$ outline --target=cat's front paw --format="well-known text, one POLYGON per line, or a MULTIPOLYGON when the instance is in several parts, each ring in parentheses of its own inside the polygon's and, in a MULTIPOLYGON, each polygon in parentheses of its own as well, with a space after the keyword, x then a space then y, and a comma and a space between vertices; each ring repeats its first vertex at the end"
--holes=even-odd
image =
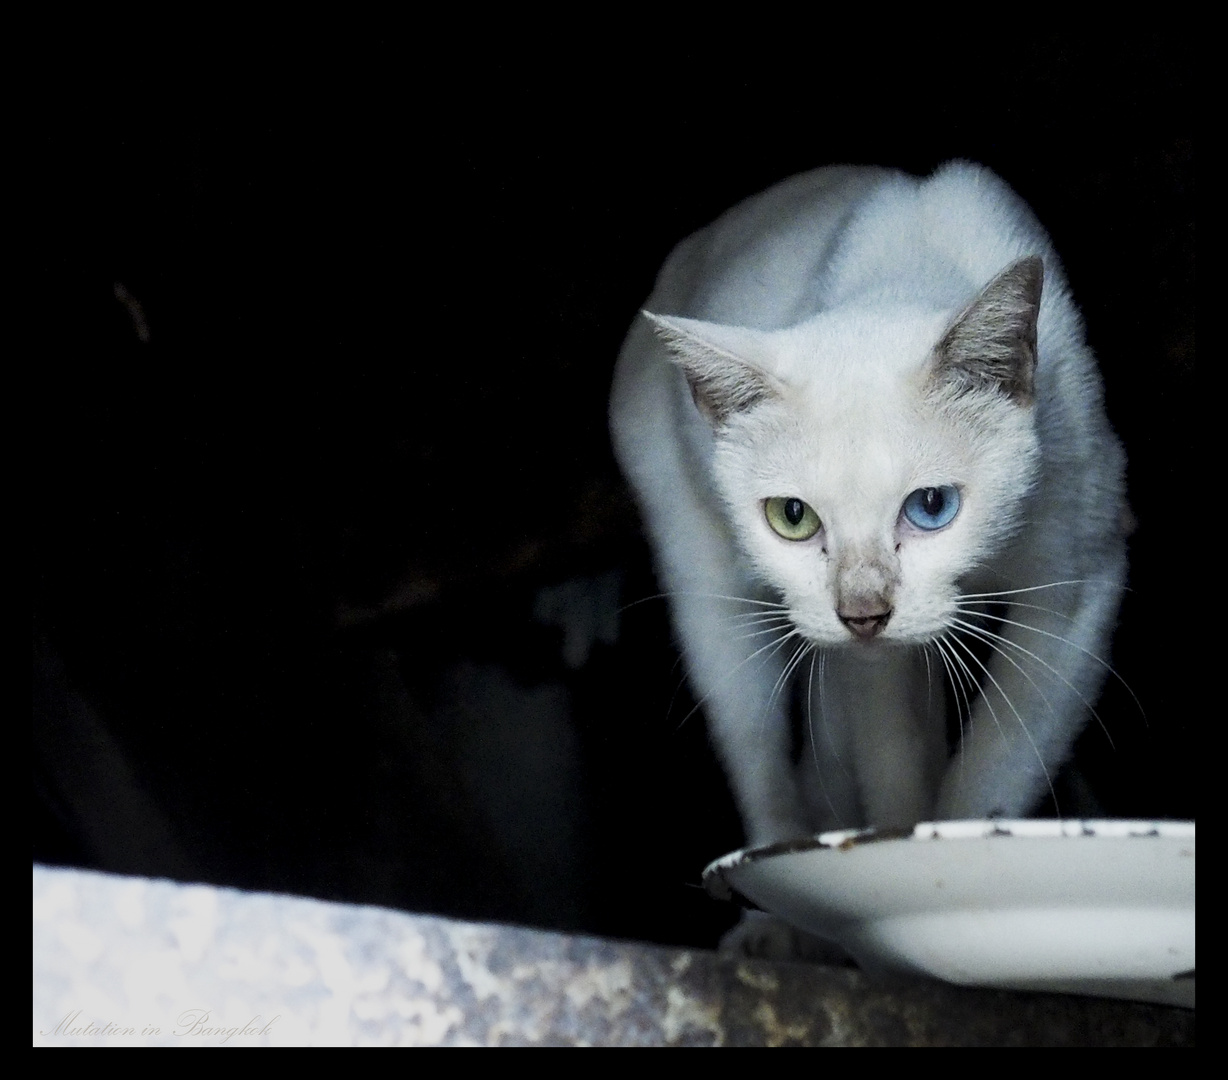
POLYGON ((724 955, 781 961, 805 962, 837 966, 853 966, 854 962, 843 948, 835 943, 808 933, 767 912, 746 910, 736 925, 722 936, 718 950, 724 955))

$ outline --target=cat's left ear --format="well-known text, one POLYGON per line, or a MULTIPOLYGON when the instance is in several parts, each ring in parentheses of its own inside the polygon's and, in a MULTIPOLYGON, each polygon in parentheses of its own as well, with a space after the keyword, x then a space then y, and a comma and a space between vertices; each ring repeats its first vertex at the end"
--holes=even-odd
POLYGON ((756 331, 677 317, 665 317, 644 311, 644 315, 668 350, 671 359, 684 370, 697 408, 714 427, 722 427, 733 414, 747 409, 780 393, 780 383, 755 359, 761 350, 763 335, 756 331))
POLYGON ((1037 360, 1037 322, 1043 286, 1044 270, 1041 257, 1029 256, 1014 262, 994 278, 974 301, 952 322, 935 349, 935 380, 999 390, 1022 406, 1032 404, 1034 394, 1034 379, 1037 360))

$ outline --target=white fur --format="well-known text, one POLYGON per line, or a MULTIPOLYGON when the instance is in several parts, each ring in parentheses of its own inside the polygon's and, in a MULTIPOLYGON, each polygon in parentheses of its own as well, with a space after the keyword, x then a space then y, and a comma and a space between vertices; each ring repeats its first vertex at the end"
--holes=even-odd
POLYGON ((703 706, 752 844, 774 841, 828 826, 905 825, 922 819, 1025 814, 1037 803, 1082 726, 1106 670, 1104 660, 1125 574, 1123 456, 1103 414, 1098 375, 1051 243, 1026 206, 993 173, 955 162, 924 180, 879 169, 831 167, 794 178, 736 207, 672 252, 646 305, 653 318, 637 317, 621 352, 611 400, 611 426, 619 461, 639 500, 693 686, 703 706), (1031 254, 1044 260, 1033 392, 1010 395, 997 386, 965 392, 939 377, 936 349, 945 331, 1004 268, 1031 254), (947 528, 927 532, 908 524, 900 508, 910 491, 943 485, 960 488, 961 510, 947 528), (764 500, 778 496, 803 498, 823 521, 819 535, 799 543, 780 538, 765 520, 764 500), (944 663, 957 675, 967 716, 960 745, 948 761, 941 684, 944 663), (803 679, 811 737, 796 769, 791 762, 787 683, 803 679), (891 607, 878 636, 863 641, 839 616, 862 602, 891 607), (979 670, 959 638, 986 631, 998 635, 987 675, 979 670), (989 592, 1012 604, 1002 621, 971 621, 989 592))

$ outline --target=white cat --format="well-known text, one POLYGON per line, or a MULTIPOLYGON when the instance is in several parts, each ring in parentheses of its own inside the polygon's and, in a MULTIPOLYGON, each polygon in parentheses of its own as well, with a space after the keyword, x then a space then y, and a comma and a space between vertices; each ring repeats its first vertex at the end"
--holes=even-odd
POLYGON ((926 180, 877 168, 831 167, 795 177, 734 208, 674 250, 622 349, 611 395, 611 426, 618 458, 640 504, 689 674, 737 800, 750 844, 763 844, 831 827, 906 826, 921 820, 1024 815, 1045 795, 1098 693, 1125 574, 1123 455, 1104 415, 1098 373, 1051 242, 1026 205, 991 172, 967 163, 951 163, 926 180), (964 724, 955 752, 948 755, 942 669, 952 675, 964 724), (807 740, 795 765, 789 716, 790 683, 804 698, 807 740), (977 638, 994 648, 986 666, 972 654, 977 638))

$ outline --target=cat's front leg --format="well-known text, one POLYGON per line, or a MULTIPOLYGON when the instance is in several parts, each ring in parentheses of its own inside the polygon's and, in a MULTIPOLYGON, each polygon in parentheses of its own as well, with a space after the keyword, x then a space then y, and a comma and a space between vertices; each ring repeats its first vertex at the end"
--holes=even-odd
POLYGON ((951 665, 966 682, 975 677, 983 686, 940 789, 937 813, 939 820, 1026 816, 1052 788, 1053 780, 1090 714, 1108 668, 1107 649, 1124 577, 1124 566, 1115 572, 1100 574, 1100 580, 1057 584, 1015 594, 1018 600, 1002 613, 981 614, 981 605, 965 602, 959 621, 963 628, 947 636, 942 647, 951 665), (994 654, 983 669, 968 643, 974 636, 990 643, 994 654))
POLYGON ((690 684, 707 718, 710 735, 734 794, 749 844, 755 846, 792 838, 809 833, 796 784, 792 762, 786 664, 795 648, 778 640, 787 630, 773 627, 774 614, 755 616, 762 610, 726 596, 690 594, 673 597, 674 619, 683 643, 690 684), (755 628, 761 618, 768 619, 766 626, 755 628))

